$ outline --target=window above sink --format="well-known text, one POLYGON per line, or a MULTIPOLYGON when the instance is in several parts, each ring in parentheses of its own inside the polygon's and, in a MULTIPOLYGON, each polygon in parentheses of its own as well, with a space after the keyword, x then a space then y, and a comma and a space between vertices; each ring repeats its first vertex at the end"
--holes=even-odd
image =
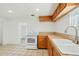
POLYGON ((75 26, 79 27, 79 7, 78 7, 73 11, 71 12, 69 16, 70 18, 70 26, 75 26))

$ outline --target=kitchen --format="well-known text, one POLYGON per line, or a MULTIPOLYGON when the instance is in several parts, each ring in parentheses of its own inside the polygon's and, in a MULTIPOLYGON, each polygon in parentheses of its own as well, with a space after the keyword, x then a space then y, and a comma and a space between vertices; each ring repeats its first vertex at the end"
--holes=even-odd
POLYGON ((0 3, 1 10, 0 13, 0 43, 1 44, 0 48, 1 52, 0 55, 13 55, 11 56, 18 55, 22 55, 22 54, 26 56, 30 55, 31 56, 41 56, 39 55, 46 56, 64 56, 62 55, 68 56, 72 56, 79 55, 78 51, 79 47, 76 41, 73 44, 72 40, 75 40, 75 37, 76 35, 78 39, 78 33, 74 33, 79 31, 77 30, 74 31, 72 27, 71 27, 69 31, 69 28, 66 34, 65 31, 67 27, 72 26, 78 28, 79 25, 78 16, 79 11, 78 13, 79 7, 78 9, 79 3, 9 3, 11 4, 7 3, 0 3), (69 50, 66 50, 68 49, 71 49, 75 52, 71 53, 73 52, 69 50), (12 51, 16 51, 17 52, 12 52, 12 51), (68 47, 72 46, 71 47, 71 48, 68 47), (14 50, 12 49, 15 48, 14 50), (66 47, 64 48, 62 47, 66 47), (41 54, 40 52, 41 50, 41 54), (66 49, 65 48, 66 48, 68 48, 66 49), (33 52, 35 53, 32 53, 33 52))

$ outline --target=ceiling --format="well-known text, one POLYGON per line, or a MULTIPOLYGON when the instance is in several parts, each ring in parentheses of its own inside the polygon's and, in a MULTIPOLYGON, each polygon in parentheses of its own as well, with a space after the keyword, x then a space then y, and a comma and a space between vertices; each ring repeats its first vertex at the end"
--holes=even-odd
POLYGON ((33 17, 31 15, 33 14, 33 15, 36 15, 34 17, 36 17, 36 16, 45 16, 45 15, 50 15, 53 14, 53 13, 57 6, 58 5, 57 3, 0 3, 0 18, 19 18, 20 19, 20 18, 30 18, 30 17, 33 17), (39 9, 39 11, 36 11, 37 8, 39 9), (11 12, 10 14, 9 12, 11 12), (11 11, 8 10, 11 10, 11 11), (9 11, 9 12, 8 12, 9 11))

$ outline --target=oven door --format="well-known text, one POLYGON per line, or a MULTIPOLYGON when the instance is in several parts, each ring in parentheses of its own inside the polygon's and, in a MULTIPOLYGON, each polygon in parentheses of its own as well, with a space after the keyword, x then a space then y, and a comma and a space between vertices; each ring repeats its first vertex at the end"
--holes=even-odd
POLYGON ((26 40, 26 48, 29 49, 37 49, 37 36, 29 36, 31 37, 28 36, 26 40))
POLYGON ((31 39, 31 37, 26 39, 27 42, 25 43, 30 44, 34 44, 32 45, 36 44, 36 39, 32 37, 31 39))

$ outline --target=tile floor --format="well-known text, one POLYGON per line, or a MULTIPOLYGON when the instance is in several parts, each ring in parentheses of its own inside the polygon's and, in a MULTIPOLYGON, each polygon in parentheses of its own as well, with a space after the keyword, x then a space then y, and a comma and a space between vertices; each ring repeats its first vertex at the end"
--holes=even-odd
POLYGON ((22 46, 16 45, 3 45, 5 46, 0 46, 0 56, 48 56, 48 51, 45 49, 27 49, 22 46))

